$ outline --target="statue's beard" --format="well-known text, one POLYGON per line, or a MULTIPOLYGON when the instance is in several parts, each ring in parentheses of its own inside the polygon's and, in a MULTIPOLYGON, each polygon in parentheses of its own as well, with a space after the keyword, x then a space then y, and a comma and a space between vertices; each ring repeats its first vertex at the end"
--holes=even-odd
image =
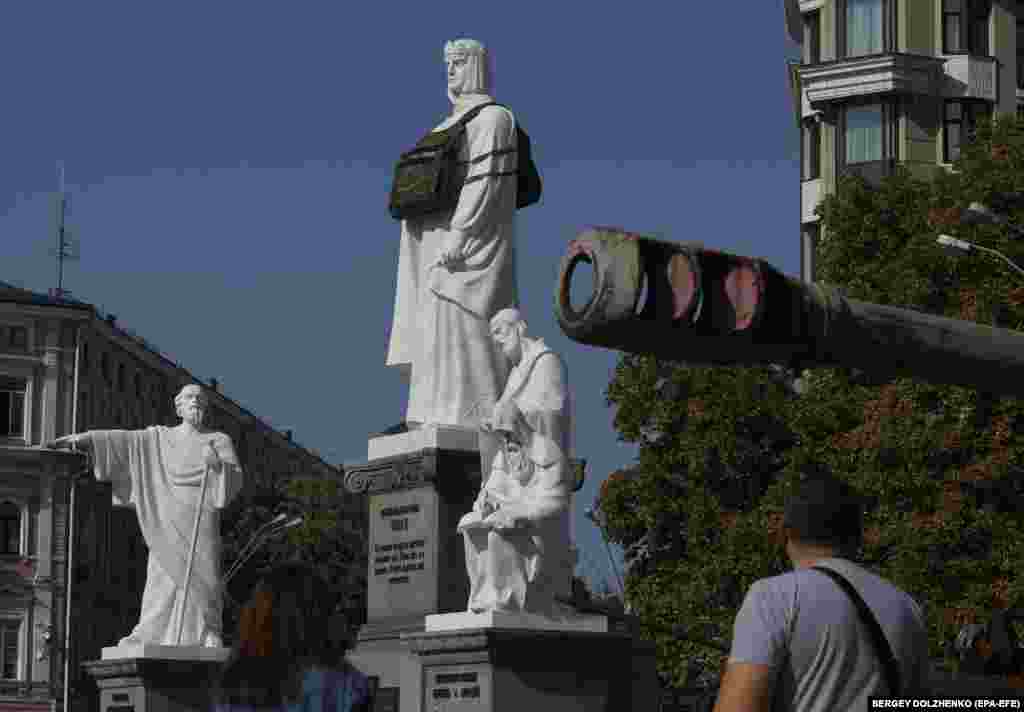
POLYGON ((204 413, 202 409, 197 407, 192 407, 185 409, 182 416, 184 420, 195 427, 201 426, 204 417, 204 413))

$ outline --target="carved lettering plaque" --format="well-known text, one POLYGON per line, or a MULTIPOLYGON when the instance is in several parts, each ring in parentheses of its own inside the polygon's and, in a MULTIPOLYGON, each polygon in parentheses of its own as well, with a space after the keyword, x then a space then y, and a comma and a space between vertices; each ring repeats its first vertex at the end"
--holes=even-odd
POLYGON ((437 608, 437 523, 438 495, 431 487, 370 495, 369 505, 370 523, 370 540, 368 586, 368 620, 377 620, 394 616, 435 612, 437 608))
POLYGON ((468 665, 448 665, 424 668, 424 709, 433 712, 483 712, 491 710, 491 672, 487 664, 472 664, 468 665))

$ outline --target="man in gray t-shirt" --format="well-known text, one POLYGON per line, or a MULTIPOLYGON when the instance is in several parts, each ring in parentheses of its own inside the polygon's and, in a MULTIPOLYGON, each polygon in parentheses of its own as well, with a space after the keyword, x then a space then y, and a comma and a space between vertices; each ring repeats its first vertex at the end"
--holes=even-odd
POLYGON ((795 571, 757 581, 750 587, 735 621, 732 647, 715 712, 747 712, 777 710, 800 712, 860 711, 868 709, 868 696, 889 695, 883 663, 877 655, 870 636, 849 596, 828 576, 809 567, 819 566, 836 571, 852 584, 876 617, 900 666, 901 695, 910 696, 927 685, 929 665, 927 629, 921 608, 908 594, 841 555, 856 548, 861 539, 862 507, 849 486, 833 478, 815 478, 802 483, 799 492, 787 504, 784 522, 785 547, 795 571))

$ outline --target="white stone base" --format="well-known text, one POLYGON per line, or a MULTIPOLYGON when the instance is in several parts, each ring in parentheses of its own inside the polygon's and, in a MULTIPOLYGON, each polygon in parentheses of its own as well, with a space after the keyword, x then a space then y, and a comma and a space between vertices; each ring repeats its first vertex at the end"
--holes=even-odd
POLYGON ((608 632, 608 621, 606 616, 596 615, 576 615, 558 619, 551 619, 536 614, 493 611, 477 613, 465 612, 429 615, 425 617, 425 632, 434 632, 489 628, 547 630, 571 632, 608 632))
POLYGON ((403 433, 372 438, 368 442, 368 460, 372 460, 415 452, 428 448, 437 448, 475 452, 479 452, 479 434, 477 430, 454 426, 428 425, 403 433))
POLYGON ((229 657, 231 649, 222 647, 217 648, 198 646, 171 646, 148 644, 132 644, 112 647, 103 647, 101 655, 101 660, 110 660, 132 658, 150 658, 180 660, 211 661, 223 662, 229 657))

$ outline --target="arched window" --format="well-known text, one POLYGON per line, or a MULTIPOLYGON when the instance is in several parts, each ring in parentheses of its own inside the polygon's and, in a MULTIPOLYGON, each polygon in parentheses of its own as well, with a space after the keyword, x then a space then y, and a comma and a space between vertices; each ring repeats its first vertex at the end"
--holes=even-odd
POLYGON ((12 350, 21 351, 27 351, 28 347, 28 331, 27 327, 21 326, 11 326, 9 330, 9 345, 12 350))
POLYGON ((25 379, 18 379, 0 375, 0 437, 24 437, 24 420, 26 384, 25 379))
POLYGON ((19 678, 18 666, 21 631, 21 621, 14 619, 2 619, 0 623, 0 676, 6 680, 14 680, 19 678))
POLYGON ((79 394, 79 404, 77 414, 77 421, 76 425, 79 432, 88 429, 88 425, 92 420, 88 409, 89 405, 88 393, 84 391, 79 394))
POLYGON ((110 360, 108 353, 102 353, 100 362, 102 378, 108 386, 112 383, 111 377, 110 360))
POLYGON ((21 508, 10 501, 0 503, 0 554, 19 554, 21 541, 21 508))

